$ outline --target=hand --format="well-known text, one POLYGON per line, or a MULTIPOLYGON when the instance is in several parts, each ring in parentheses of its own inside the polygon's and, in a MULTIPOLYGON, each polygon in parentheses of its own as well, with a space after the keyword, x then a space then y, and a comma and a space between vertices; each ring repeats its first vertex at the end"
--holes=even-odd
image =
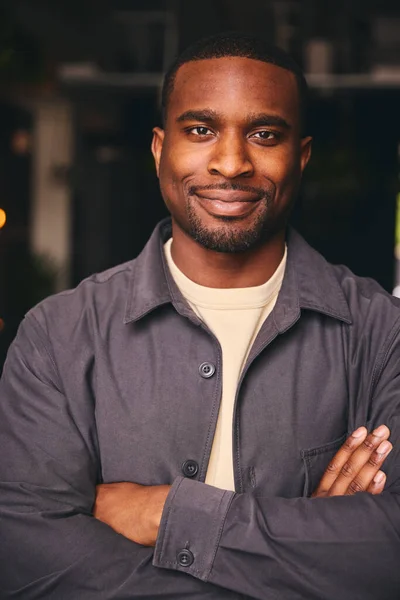
POLYGON ((391 431, 385 425, 381 425, 371 433, 367 435, 366 427, 359 427, 346 441, 336 454, 328 466, 319 484, 312 497, 324 497, 348 495, 363 491, 376 495, 383 491, 387 476, 379 469, 392 449, 392 444, 387 441, 391 431))
POLYGON ((146 546, 155 546, 163 508, 170 489, 169 485, 145 486, 127 482, 122 483, 102 484, 97 486, 95 504, 93 510, 94 517, 105 523, 124 536, 137 543, 146 546))

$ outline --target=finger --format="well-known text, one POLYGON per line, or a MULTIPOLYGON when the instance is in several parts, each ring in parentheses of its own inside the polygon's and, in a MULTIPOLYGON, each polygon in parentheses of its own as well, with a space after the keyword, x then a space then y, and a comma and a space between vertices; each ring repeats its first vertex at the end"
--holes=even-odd
POLYGON ((368 487, 366 491, 371 494, 373 495, 377 495, 383 492, 386 482, 386 475, 383 471, 379 470, 368 487))
POLYGON ((381 466, 393 447, 389 441, 385 440, 379 446, 370 456, 367 462, 349 485, 346 494, 349 495, 362 491, 366 491, 378 474, 381 466))
POLYGON ((391 448, 391 444, 383 447, 382 451, 376 452, 382 442, 387 442, 387 438, 390 434, 390 430, 386 426, 382 425, 367 436, 360 446, 356 449, 348 460, 341 469, 340 473, 329 491, 329 495, 337 495, 352 494, 361 491, 365 491, 371 481, 381 466, 388 452, 391 448), (360 473, 364 467, 366 467, 364 472, 360 473))
POLYGON ((313 495, 314 496, 327 493, 339 475, 342 469, 353 453, 363 442, 367 436, 367 430, 364 426, 357 429, 350 435, 330 462, 318 486, 313 495))

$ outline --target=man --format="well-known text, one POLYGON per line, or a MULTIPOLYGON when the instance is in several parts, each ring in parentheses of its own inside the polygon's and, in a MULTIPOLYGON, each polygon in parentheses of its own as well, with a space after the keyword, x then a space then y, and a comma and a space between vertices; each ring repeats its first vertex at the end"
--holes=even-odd
POLYGON ((138 259, 86 280, 76 289, 46 300, 27 315, 11 348, 0 387, 1 463, 0 467, 1 598, 107 599, 150 598, 212 598, 393 600, 400 597, 399 415, 400 304, 372 281, 358 278, 344 267, 332 267, 286 225, 312 147, 303 127, 305 84, 300 71, 286 54, 251 37, 228 33, 198 42, 178 59, 167 75, 163 91, 164 127, 154 129, 153 150, 161 191, 173 219, 160 224, 138 259))

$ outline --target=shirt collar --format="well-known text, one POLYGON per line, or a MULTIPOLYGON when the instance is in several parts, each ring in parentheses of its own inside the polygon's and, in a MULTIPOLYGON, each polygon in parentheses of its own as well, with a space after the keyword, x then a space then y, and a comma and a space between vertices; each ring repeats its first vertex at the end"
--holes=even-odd
MULTIPOLYGON (((284 331, 299 315, 301 309, 313 310, 351 324, 352 320, 348 304, 332 266, 293 229, 289 227, 287 238, 288 252, 286 269, 281 290, 273 312, 276 325, 279 331, 284 331)), ((172 233, 171 218, 166 218, 158 224, 142 252, 132 264, 133 265, 124 321, 126 323, 138 320, 162 305, 172 303, 179 313, 190 318, 195 322, 199 321, 179 291, 169 271, 164 254, 163 246, 172 233)))

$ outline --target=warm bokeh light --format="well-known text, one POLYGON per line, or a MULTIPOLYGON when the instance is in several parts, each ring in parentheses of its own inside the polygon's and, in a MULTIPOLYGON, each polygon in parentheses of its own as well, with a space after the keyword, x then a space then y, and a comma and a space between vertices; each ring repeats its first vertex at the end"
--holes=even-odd
POLYGON ((6 221, 6 212, 2 209, 0 209, 0 229, 5 225, 6 221))
POLYGON ((12 150, 16 155, 23 156, 30 152, 32 143, 31 136, 30 132, 26 130, 22 129, 17 129, 13 134, 11 138, 11 146, 12 150))

